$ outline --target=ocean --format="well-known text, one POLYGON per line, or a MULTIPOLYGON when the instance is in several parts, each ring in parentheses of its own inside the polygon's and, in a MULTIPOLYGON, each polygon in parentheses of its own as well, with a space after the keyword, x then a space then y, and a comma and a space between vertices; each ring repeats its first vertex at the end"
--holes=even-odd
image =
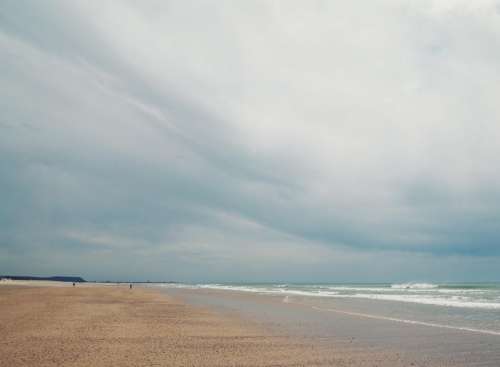
POLYGON ((282 298, 282 303, 294 303, 306 305, 314 309, 360 317, 410 324, 482 334, 500 336, 500 283, 365 283, 337 284, 333 283, 315 284, 277 284, 263 283, 257 284, 226 283, 222 284, 177 284, 159 285, 163 287, 245 292, 282 298))

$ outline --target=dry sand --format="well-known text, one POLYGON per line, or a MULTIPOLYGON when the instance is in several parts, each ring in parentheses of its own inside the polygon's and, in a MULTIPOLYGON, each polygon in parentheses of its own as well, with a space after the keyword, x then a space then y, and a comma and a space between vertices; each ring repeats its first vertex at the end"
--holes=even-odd
POLYGON ((328 342, 295 339, 286 335, 275 334, 256 325, 234 317, 191 306, 153 290, 137 287, 131 290, 126 286, 85 286, 80 284, 75 287, 36 287, 3 284, 0 288, 0 366, 10 367, 17 366, 399 366, 408 365, 397 358, 394 354, 356 353, 356 359, 347 349, 337 349, 328 342))

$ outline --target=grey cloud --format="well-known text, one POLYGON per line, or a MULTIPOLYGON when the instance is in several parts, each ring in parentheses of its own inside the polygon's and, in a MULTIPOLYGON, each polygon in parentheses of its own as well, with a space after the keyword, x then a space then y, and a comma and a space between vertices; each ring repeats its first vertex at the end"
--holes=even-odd
POLYGON ((0 266, 10 271, 29 272, 30 267, 42 272, 77 270, 92 277, 176 277, 190 280, 213 274, 212 279, 300 278, 316 267, 310 279, 353 278, 353 265, 378 261, 394 265, 392 274, 374 270, 373 279, 421 275, 417 265, 427 263, 436 277, 461 277, 455 265, 492 269, 499 261, 498 203, 500 175, 495 168, 498 146, 498 66, 500 31, 497 14, 487 11, 497 3, 486 1, 474 8, 460 1, 444 2, 436 0, 421 4, 380 1, 364 5, 359 2, 303 4, 258 2, 250 4, 228 2, 139 4, 135 3, 41 2, 29 5, 9 0, 0 6, 0 44, 2 51, 0 118, 0 248, 3 254, 0 266), (414 273, 401 274, 415 256, 414 273), (439 267, 444 263, 451 267, 448 274, 439 267))

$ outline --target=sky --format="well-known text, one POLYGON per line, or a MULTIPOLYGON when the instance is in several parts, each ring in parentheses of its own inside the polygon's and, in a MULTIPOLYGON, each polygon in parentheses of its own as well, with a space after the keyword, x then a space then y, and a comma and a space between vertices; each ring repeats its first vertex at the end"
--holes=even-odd
POLYGON ((471 0, 183 1, 34 1, 2 0, 0 8, 0 274, 79 275, 91 280, 167 280, 189 282, 225 282, 473 281, 500 280, 500 0, 471 0))

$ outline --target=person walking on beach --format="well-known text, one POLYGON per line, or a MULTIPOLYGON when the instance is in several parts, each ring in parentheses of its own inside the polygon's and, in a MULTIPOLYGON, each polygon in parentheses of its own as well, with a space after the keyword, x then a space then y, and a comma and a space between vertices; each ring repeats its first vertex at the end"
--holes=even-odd
POLYGON ((129 287, 129 289, 132 289, 132 284, 130 284, 129 287))

